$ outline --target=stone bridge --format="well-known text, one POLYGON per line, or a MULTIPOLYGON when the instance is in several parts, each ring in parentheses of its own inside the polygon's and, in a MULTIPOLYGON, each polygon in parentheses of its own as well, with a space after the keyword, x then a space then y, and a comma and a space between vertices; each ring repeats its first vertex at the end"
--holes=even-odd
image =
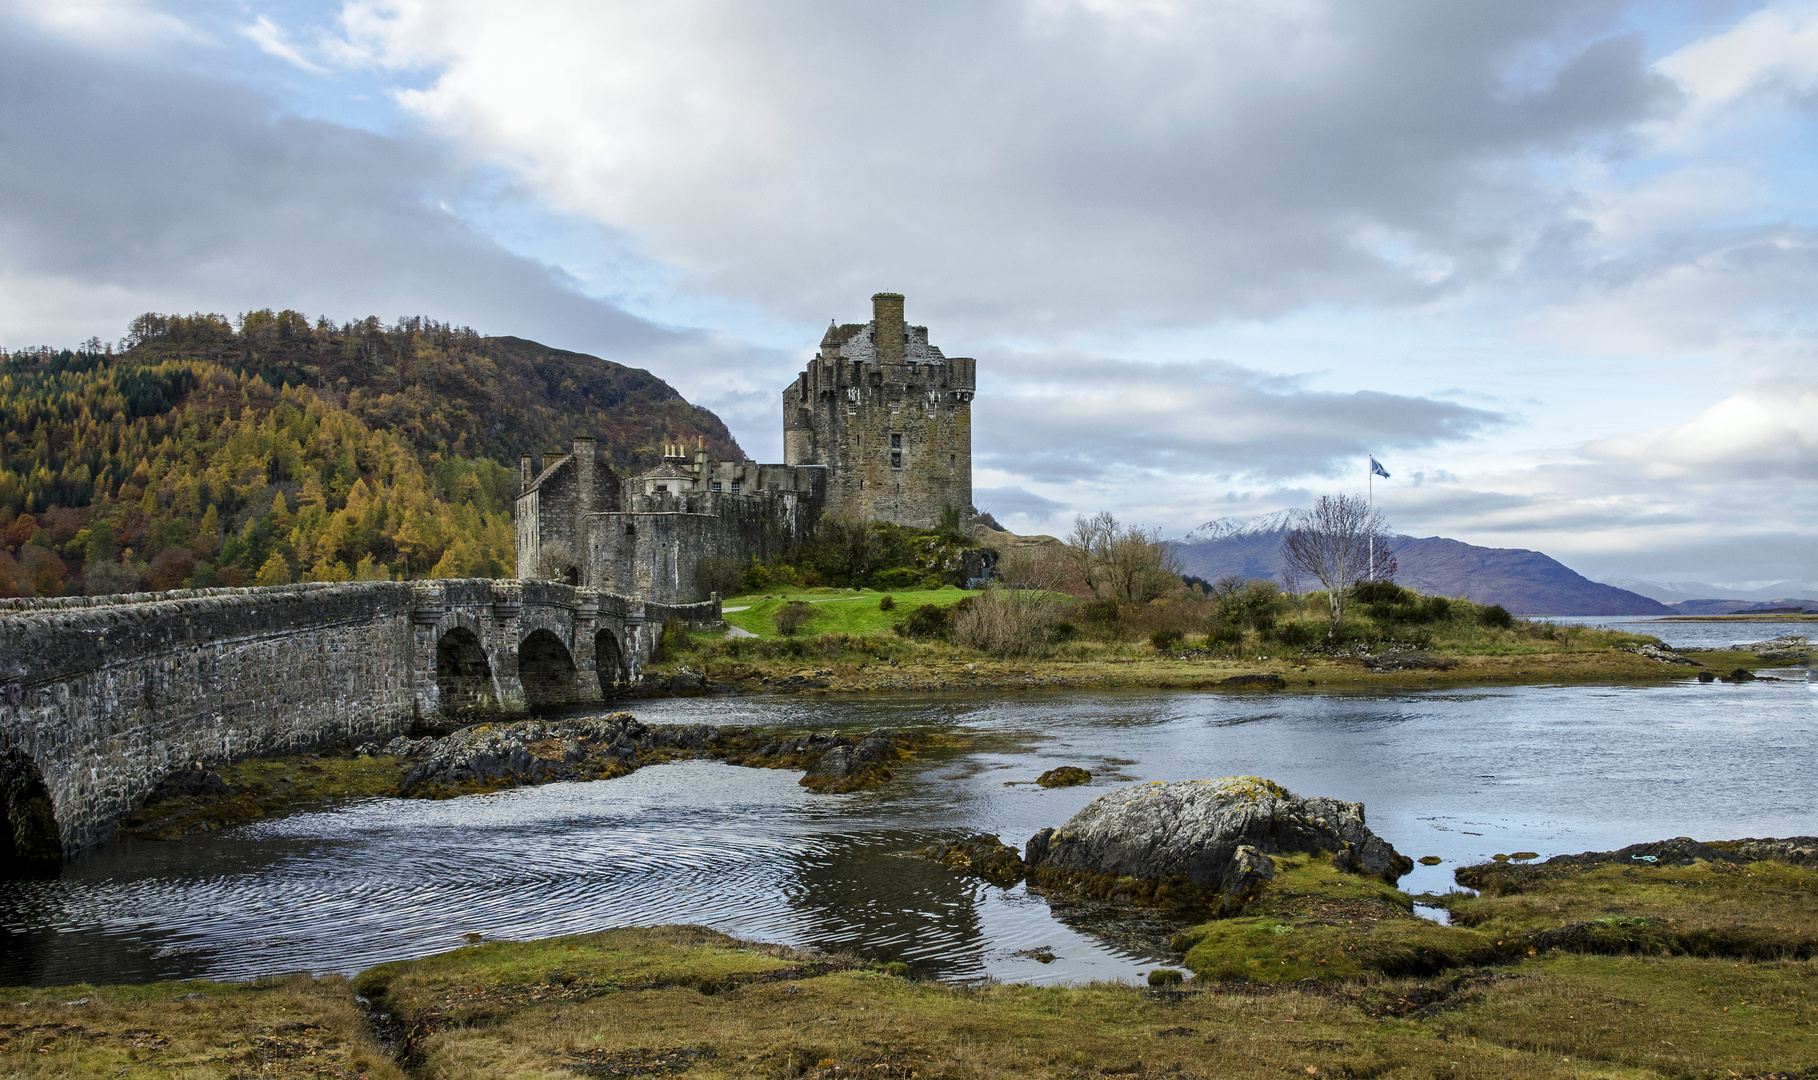
POLYGON ((0 600, 0 861, 71 855, 107 838, 118 822, 167 776, 193 764, 388 737, 462 706, 490 704, 509 711, 533 705, 597 700, 631 688, 668 618, 700 628, 720 625, 719 601, 672 607, 554 582, 470 579, 417 582, 331 583, 68 598, 0 600))

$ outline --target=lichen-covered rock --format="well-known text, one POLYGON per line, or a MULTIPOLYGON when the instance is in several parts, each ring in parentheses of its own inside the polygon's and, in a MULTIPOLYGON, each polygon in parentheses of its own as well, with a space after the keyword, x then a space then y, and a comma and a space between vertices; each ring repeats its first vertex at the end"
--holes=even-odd
POLYGON ((1005 845, 997 835, 979 834, 962 840, 939 842, 915 853, 939 863, 950 870, 978 876, 993 884, 1008 888, 1023 880, 1025 867, 1015 848, 1005 845))
POLYGON ((1061 766, 1045 772, 1038 777, 1036 782, 1040 787, 1051 788, 1082 785, 1090 782, 1092 775, 1088 770, 1073 766, 1061 766))
POLYGON ((827 749, 801 779, 801 786, 823 793, 840 793, 875 788, 892 775, 891 766, 905 756, 889 732, 877 730, 855 742, 850 741, 838 742, 827 749))
POLYGON ((1215 780, 1141 784, 1120 788, 1094 801, 1058 829, 1044 829, 1031 838, 1024 852, 1031 882, 1066 887, 1108 899, 1161 906, 1200 907, 1231 915, 1253 899, 1273 874, 1270 853, 1333 852, 1336 868, 1377 877, 1392 884, 1414 865, 1366 827, 1363 805, 1324 798, 1305 799, 1259 777, 1233 777, 1215 780))

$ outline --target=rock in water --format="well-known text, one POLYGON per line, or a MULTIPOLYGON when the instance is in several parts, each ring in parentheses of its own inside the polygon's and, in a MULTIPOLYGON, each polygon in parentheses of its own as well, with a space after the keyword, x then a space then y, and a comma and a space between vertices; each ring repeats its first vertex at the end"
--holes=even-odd
POLYGON ((1092 774, 1087 770, 1073 766, 1061 766, 1045 772, 1038 777, 1036 783, 1043 788, 1052 788, 1082 785, 1091 782, 1092 774))
POLYGON ((976 876, 1008 889, 1023 879, 1025 868, 1015 849, 1005 844, 994 834, 978 834, 964 840, 939 842, 915 853, 938 862, 949 869, 976 876))
POLYGON ((1044 829, 1031 838, 1024 852, 1031 883, 1067 887, 1109 900, 1153 905, 1210 908, 1222 915, 1234 914, 1256 896, 1275 872, 1270 853, 1331 852, 1336 868, 1378 877, 1392 885, 1414 865, 1366 827, 1363 805, 1324 798, 1304 799, 1258 776, 1213 780, 1141 784, 1120 788, 1094 801, 1058 829, 1044 829))

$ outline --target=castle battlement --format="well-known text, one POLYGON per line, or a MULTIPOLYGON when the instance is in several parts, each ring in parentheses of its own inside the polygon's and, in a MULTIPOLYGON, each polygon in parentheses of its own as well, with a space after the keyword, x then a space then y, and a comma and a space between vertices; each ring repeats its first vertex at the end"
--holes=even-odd
POLYGON ((621 479, 598 457, 593 439, 576 439, 571 454, 552 458, 539 473, 524 455, 517 509, 517 573, 522 579, 561 577, 573 583, 674 604, 707 598, 694 572, 704 559, 765 559, 789 549, 826 513, 927 528, 938 526, 945 514, 972 515, 970 406, 975 390, 976 361, 946 356, 928 341, 927 327, 906 325, 901 295, 882 293, 873 296, 874 318, 868 323, 831 326, 802 372, 783 392, 785 464, 712 460, 706 450, 665 446, 661 465, 621 479))

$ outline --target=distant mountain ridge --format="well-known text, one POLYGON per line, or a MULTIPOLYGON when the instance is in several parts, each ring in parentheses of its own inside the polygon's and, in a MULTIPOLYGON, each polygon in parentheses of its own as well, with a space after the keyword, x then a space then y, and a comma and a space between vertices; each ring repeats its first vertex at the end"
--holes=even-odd
MULTIPOLYGON (((1389 539, 1398 563, 1397 582, 1427 594, 1465 597, 1482 604, 1498 604, 1519 615, 1672 615, 1675 609, 1648 597, 1590 580, 1542 553, 1523 549, 1487 548, 1437 536, 1421 538, 1397 535, 1389 539)), ((1223 518, 1201 525, 1171 542, 1186 573, 1212 580, 1231 574, 1272 579, 1287 584, 1280 544, 1292 521, 1294 511, 1282 511, 1252 519, 1223 518)), ((1300 589, 1317 588, 1317 582, 1299 582, 1300 589)))

